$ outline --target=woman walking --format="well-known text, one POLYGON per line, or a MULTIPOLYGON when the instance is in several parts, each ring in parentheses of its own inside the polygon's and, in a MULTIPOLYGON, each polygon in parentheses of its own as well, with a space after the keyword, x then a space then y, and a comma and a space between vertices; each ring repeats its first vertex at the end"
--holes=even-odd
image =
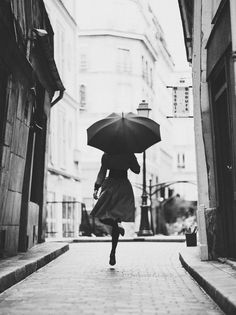
POLYGON ((134 222, 134 211, 135 211, 133 190, 130 182, 127 176, 127 171, 130 170, 137 174, 140 172, 140 167, 134 154, 133 153, 127 154, 112 154, 104 153, 101 162, 101 166, 94 187, 94 192, 93 197, 98 200, 90 215, 98 218, 102 223, 111 226, 112 230, 111 234, 112 238, 112 248, 111 248, 109 264, 113 266, 116 264, 116 259, 115 255, 120 233, 123 236, 125 232, 121 222, 134 222), (98 191, 101 187, 101 192, 98 199, 98 191), (110 170, 107 178, 106 176, 107 170, 110 170))

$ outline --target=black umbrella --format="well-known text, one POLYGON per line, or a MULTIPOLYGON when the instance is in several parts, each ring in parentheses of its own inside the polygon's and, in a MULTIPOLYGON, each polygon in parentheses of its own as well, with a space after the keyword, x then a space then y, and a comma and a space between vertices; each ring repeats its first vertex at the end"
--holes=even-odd
POLYGON ((112 153, 116 154, 125 153, 140 153, 144 151, 151 146, 161 140, 160 131, 160 126, 154 121, 148 118, 136 115, 132 113, 124 114, 120 115, 115 113, 113 113, 107 117, 96 122, 87 129, 88 141, 88 145, 99 149, 107 153, 112 153))

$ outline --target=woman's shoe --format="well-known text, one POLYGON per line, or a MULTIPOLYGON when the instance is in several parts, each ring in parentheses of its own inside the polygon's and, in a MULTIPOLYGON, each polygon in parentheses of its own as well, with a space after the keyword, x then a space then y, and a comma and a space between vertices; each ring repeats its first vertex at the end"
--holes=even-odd
POLYGON ((109 263, 112 267, 113 266, 117 263, 116 262, 115 254, 111 253, 110 255, 110 259, 109 263))
POLYGON ((118 227, 120 235, 124 236, 125 232, 124 228, 121 223, 118 223, 118 227))

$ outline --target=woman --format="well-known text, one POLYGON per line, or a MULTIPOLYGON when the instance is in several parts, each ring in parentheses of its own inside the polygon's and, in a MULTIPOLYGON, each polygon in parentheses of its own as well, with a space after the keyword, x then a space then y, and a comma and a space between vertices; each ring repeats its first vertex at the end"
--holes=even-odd
POLYGON ((112 238, 112 247, 110 255, 110 265, 116 265, 116 260, 115 253, 120 233, 123 237, 125 231, 121 224, 121 221, 128 222, 134 222, 134 211, 135 211, 133 190, 130 182, 127 177, 127 172, 129 168, 137 175, 140 171, 140 167, 134 154, 112 154, 104 153, 101 162, 101 167, 94 186, 94 199, 98 199, 97 202, 91 213, 92 216, 96 217, 104 224, 111 226, 112 230, 111 234, 112 238), (101 192, 99 198, 98 197, 98 191, 101 186, 101 192), (105 177, 108 169, 109 173, 107 178, 105 177))

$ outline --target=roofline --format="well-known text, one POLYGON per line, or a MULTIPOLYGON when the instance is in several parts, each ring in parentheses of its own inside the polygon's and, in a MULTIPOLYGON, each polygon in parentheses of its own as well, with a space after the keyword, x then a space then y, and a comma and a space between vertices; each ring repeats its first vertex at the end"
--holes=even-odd
POLYGON ((108 36, 125 38, 133 40, 138 40, 143 42, 150 52, 155 62, 158 58, 158 55, 155 48, 153 46, 146 35, 144 35, 136 33, 130 33, 119 31, 96 30, 95 30, 79 30, 78 35, 86 37, 87 36, 108 36))

